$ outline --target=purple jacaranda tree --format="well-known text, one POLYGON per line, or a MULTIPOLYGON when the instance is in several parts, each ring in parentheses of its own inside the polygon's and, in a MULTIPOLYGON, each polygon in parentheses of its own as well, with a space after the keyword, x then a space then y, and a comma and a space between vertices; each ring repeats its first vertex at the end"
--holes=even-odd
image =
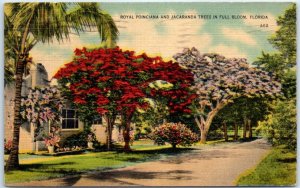
POLYGON ((54 124, 60 120, 61 111, 63 104, 62 98, 59 90, 55 87, 47 87, 43 88, 38 88, 30 89, 28 95, 21 99, 21 114, 23 121, 28 121, 26 122, 32 123, 34 130, 34 142, 36 137, 40 130, 44 129, 43 125, 46 123, 54 124))
POLYGON ((228 104, 232 102, 236 99, 242 96, 251 97, 268 97, 275 98, 281 94, 281 84, 273 78, 272 73, 266 72, 254 67, 251 67, 244 58, 233 58, 229 59, 217 54, 212 53, 208 54, 202 54, 195 48, 189 49, 187 48, 182 51, 184 52, 174 55, 174 58, 180 65, 190 69, 194 76, 195 84, 193 88, 197 90, 198 100, 198 105, 195 109, 195 120, 201 132, 201 143, 205 143, 209 129, 213 119, 220 110, 228 104))

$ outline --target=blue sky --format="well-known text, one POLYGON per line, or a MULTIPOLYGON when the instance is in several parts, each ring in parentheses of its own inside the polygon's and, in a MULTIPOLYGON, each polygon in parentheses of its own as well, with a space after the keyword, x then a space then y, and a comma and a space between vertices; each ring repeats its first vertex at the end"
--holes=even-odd
MULTIPOLYGON (((249 63, 253 62, 260 54, 262 50, 267 51, 273 51, 272 47, 267 40, 278 28, 276 24, 276 19, 279 15, 283 15, 285 9, 289 7, 290 3, 277 3, 273 2, 269 3, 220 3, 188 3, 101 3, 101 8, 111 14, 115 21, 119 29, 120 33, 118 44, 121 48, 133 50, 137 52, 145 52, 151 55, 160 55, 167 59, 171 58, 173 54, 179 52, 185 47, 196 47, 202 52, 214 52, 222 54, 228 57, 244 57, 248 59, 249 63), (246 15, 248 19, 230 20, 217 19, 213 20, 193 19, 159 20, 143 19, 120 19, 120 15, 136 15, 141 14, 146 15, 150 14, 167 15, 188 14, 199 15, 246 15), (265 15, 269 19, 249 19, 250 15, 265 15), (268 28, 261 28, 259 24, 268 24, 268 28)), ((90 47, 96 47, 100 42, 97 32, 87 32, 80 35, 81 36, 72 35, 69 42, 61 43, 55 42, 52 44, 38 44, 32 51, 32 55, 34 62, 43 63, 48 71, 50 77, 53 76, 60 66, 72 60, 72 55, 75 48, 90 47)))

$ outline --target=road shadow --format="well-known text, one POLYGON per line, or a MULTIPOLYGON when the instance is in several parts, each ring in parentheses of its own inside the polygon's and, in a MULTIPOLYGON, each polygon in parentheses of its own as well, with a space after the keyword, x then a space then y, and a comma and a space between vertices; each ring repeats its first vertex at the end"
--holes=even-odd
MULTIPOLYGON (((145 180, 158 179, 179 180, 185 180, 187 181, 192 179, 193 178, 189 175, 193 172, 186 170, 174 170, 163 172, 155 171, 157 172, 149 172, 134 170, 113 170, 115 171, 111 171, 101 172, 101 171, 90 174, 85 175, 84 178, 93 180, 94 181, 99 181, 99 185, 102 182, 110 182, 117 183, 123 185, 139 185, 129 182, 132 180, 145 180)), ((72 186, 81 178, 75 177, 71 178, 65 178, 63 184, 66 186, 72 186)))

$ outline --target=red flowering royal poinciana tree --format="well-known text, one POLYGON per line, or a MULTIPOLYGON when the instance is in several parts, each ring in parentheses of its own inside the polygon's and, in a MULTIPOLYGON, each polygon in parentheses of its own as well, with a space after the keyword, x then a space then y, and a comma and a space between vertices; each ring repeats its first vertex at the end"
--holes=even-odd
POLYGON ((54 78, 58 79, 59 83, 75 104, 79 111, 89 114, 97 113, 104 116, 108 124, 108 147, 111 141, 111 129, 117 114, 121 114, 124 128, 123 134, 125 143, 124 149, 128 151, 130 148, 129 144, 130 138, 130 126, 133 116, 137 109, 144 109, 148 107, 148 104, 144 98, 150 98, 164 100, 168 106, 171 113, 191 113, 189 107, 196 96, 189 90, 193 82, 193 75, 187 70, 182 69, 178 64, 171 61, 166 62, 160 57, 149 57, 145 54, 137 55, 132 51, 124 51, 117 47, 112 49, 100 49, 88 50, 84 47, 82 50, 76 49, 73 61, 67 64, 57 72, 54 78), (148 86, 157 80, 169 82, 173 87, 166 89, 152 88, 148 86))

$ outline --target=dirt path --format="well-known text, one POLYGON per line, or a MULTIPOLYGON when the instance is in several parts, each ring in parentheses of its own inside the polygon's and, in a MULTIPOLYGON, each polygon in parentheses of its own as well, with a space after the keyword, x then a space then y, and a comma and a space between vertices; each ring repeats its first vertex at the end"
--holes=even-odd
POLYGON ((20 185, 25 186, 131 186, 129 185, 146 186, 233 186, 237 177, 246 170, 255 166, 270 149, 270 147, 265 140, 259 139, 254 141, 245 143, 230 143, 213 146, 202 147, 196 150, 186 153, 156 161, 142 163, 132 166, 120 169, 102 172, 92 172, 80 176, 55 179, 44 181, 39 181, 23 183, 20 185))

